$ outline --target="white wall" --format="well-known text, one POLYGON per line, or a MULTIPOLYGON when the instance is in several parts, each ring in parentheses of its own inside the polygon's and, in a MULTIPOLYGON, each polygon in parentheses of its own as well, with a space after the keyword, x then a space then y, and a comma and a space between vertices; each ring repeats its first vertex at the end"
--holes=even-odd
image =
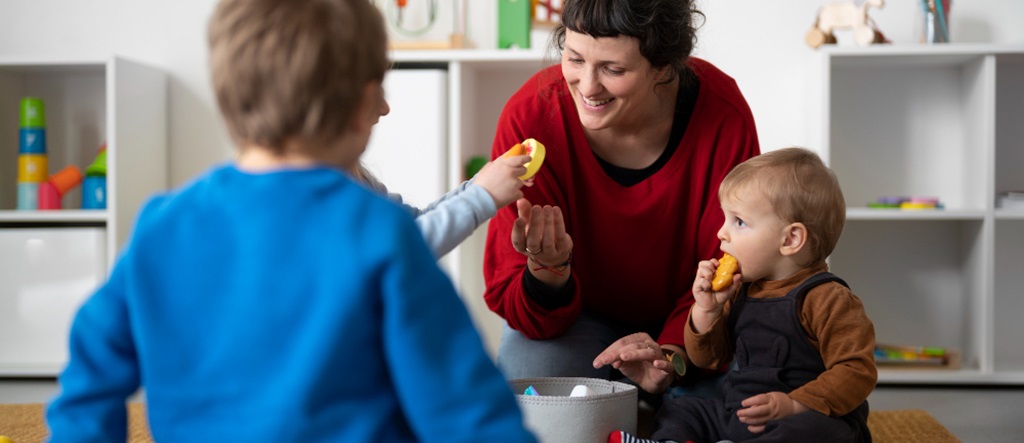
MULTIPOLYGON (((205 26, 216 0, 0 0, 0 58, 15 57, 56 58, 74 56, 104 57, 114 53, 156 66, 169 73, 169 177, 175 186, 231 155, 230 144, 217 114, 208 79, 205 42, 205 26)), ((807 108, 813 51, 802 40, 823 1, 809 0, 764 1, 748 0, 700 0, 700 8, 708 15, 700 37, 697 54, 720 66, 737 80, 752 108, 765 151, 792 144, 810 145, 808 124, 815 120, 807 108)), ((954 2, 950 26, 953 42, 1024 43, 1024 2, 1013 0, 976 0, 954 2)), ((917 0, 889 0, 887 8, 870 13, 882 31, 897 44, 913 44, 917 0)), ((493 0, 469 0, 470 34, 483 47, 494 47, 495 38, 487 33, 487 23, 494 23, 493 0)))

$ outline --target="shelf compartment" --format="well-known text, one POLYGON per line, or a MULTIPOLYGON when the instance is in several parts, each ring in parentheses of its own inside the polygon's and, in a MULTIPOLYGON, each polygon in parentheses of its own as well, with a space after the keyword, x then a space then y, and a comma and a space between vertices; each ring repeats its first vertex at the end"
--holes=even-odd
POLYGON ((906 55, 881 54, 830 58, 826 112, 828 124, 828 162, 839 178, 849 207, 863 206, 884 196, 907 196, 936 197, 950 210, 984 210, 988 201, 984 179, 989 159, 986 148, 991 102, 986 86, 990 72, 985 56, 978 54, 918 54, 906 55))
MULTIPOLYGON (((829 260, 831 270, 850 284, 854 293, 861 299, 874 324, 877 342, 897 345, 928 346, 960 350, 962 371, 981 370, 983 353, 982 338, 977 319, 983 308, 986 281, 983 276, 984 262, 983 220, 849 220, 846 225, 841 239, 829 260)), ((957 371, 941 370, 942 375, 957 371)))
MULTIPOLYGON (((459 122, 458 128, 453 128, 452 132, 462 135, 454 147, 453 158, 460 162, 458 166, 462 167, 474 156, 484 156, 489 158, 498 120, 506 102, 529 78, 549 63, 557 63, 558 59, 550 60, 528 60, 510 59, 508 60, 489 60, 482 62, 454 62, 451 67, 458 73, 451 78, 450 87, 459 92, 458 108, 452 116, 453 120, 459 122)), ((461 181, 462 175, 453 177, 453 185, 461 181)))
MULTIPOLYGON (((77 166, 81 171, 94 160, 98 148, 106 139, 106 83, 104 62, 78 62, 62 65, 47 63, 31 63, 4 65, 0 66, 0 139, 11 143, 3 143, 0 177, 7 177, 4 183, 0 183, 0 210, 14 210, 17 206, 17 194, 16 189, 19 119, 19 102, 24 97, 33 96, 42 98, 45 103, 47 152, 49 174, 71 165, 77 166)), ((66 193, 62 200, 64 208, 81 208, 81 185, 66 193)))
POLYGON ((995 125, 995 183, 994 198, 998 199, 1000 193, 1008 191, 1024 191, 1024 126, 1021 119, 1024 114, 1024 54, 1005 54, 996 57, 996 85, 995 104, 996 108, 995 125))
POLYGON ((1024 218, 1013 220, 1001 220, 996 222, 995 235, 998 240, 995 245, 993 314, 992 327, 994 331, 993 336, 994 367, 996 371, 1024 371, 1024 348, 1021 344, 1021 337, 1024 337, 1024 323, 1020 320, 1024 312, 1024 277, 1021 266, 1024 261, 1024 218))

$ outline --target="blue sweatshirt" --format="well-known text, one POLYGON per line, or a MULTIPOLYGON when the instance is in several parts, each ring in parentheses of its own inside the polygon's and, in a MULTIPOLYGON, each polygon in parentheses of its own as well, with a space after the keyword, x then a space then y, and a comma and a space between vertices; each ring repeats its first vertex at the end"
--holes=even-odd
POLYGON ((142 210, 130 242, 105 285, 87 300, 75 317, 70 336, 70 361, 60 377, 60 393, 46 411, 53 442, 103 442, 126 441, 126 399, 144 386, 151 432, 157 441, 263 441, 328 442, 487 441, 532 442, 509 386, 490 360, 467 313, 450 282, 437 265, 408 212, 350 180, 347 175, 329 168, 300 169, 251 174, 223 165, 176 191, 153 198, 142 210))

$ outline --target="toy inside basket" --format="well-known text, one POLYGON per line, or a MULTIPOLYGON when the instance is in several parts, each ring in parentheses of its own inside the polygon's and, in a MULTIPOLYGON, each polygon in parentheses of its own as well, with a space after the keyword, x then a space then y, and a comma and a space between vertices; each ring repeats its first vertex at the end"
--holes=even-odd
POLYGON ((619 382, 590 378, 556 377, 516 379, 509 382, 523 411, 527 427, 532 430, 542 443, 562 443, 567 442, 590 443, 607 443, 608 435, 615 430, 623 430, 635 435, 637 426, 637 412, 638 392, 635 386, 619 382), (585 386, 589 392, 587 396, 569 397, 576 386, 585 386), (530 387, 536 395, 524 394, 530 387))

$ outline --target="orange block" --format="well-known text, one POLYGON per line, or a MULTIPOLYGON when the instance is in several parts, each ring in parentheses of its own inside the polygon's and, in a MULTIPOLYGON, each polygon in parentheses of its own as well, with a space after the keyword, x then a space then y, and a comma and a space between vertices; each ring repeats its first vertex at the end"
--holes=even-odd
POLYGON ((80 170, 76 166, 71 165, 50 176, 49 181, 57 191, 59 195, 63 196, 67 191, 80 184, 83 180, 83 176, 80 170))

